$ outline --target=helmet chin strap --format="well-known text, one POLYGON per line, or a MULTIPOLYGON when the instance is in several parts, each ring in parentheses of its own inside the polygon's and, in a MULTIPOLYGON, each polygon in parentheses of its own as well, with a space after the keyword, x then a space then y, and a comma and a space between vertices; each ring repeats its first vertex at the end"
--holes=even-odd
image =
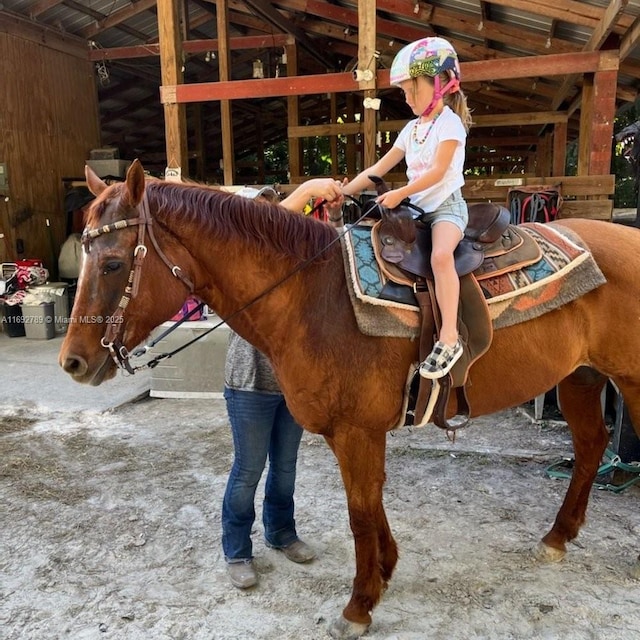
POLYGON ((448 93, 454 93, 459 90, 460 84, 458 78, 452 77, 446 85, 441 88, 439 76, 434 76, 434 94, 432 100, 421 115, 421 117, 427 117, 432 113, 440 100, 448 93))

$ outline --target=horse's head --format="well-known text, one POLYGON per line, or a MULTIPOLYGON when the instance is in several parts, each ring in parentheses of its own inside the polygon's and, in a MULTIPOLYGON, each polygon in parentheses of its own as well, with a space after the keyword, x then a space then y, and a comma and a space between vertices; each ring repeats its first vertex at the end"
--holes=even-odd
POLYGON ((189 291, 167 264, 165 251, 179 254, 184 268, 185 252, 163 234, 160 249, 154 238, 163 232, 153 226, 145 196, 146 184, 142 165, 136 159, 129 169, 125 181, 108 186, 88 166, 85 171, 88 187, 96 197, 90 206, 82 239, 84 256, 68 330, 59 355, 59 363, 76 381, 96 385, 116 375, 117 362, 128 366, 127 352, 145 339, 153 328, 170 318, 184 301, 189 291))
MULTIPOLYGON (((400 262, 411 249, 416 241, 416 233, 415 222, 410 209, 406 204, 402 203, 393 210, 376 204, 381 221, 378 232, 381 244, 382 257, 389 262, 396 263, 400 262)), ((378 196, 386 192, 390 189, 381 177, 371 175, 369 179, 374 183, 378 196)), ((371 201, 375 206, 375 201, 371 201)))

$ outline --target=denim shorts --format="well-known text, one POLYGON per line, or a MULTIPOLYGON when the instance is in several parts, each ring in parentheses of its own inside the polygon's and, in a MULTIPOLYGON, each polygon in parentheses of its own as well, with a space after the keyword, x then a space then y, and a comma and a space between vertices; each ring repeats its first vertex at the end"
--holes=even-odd
POLYGON ((431 215, 431 225, 444 221, 452 223, 458 227, 463 235, 467 226, 469 217, 467 204, 462 196, 461 191, 458 189, 447 198, 431 215))

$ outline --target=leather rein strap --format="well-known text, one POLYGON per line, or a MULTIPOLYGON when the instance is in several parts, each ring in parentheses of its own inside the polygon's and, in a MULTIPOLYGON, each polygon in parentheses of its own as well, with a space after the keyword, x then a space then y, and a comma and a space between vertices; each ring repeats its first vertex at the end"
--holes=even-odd
POLYGON ((124 313, 131 299, 135 297, 138 291, 143 261, 147 253, 147 247, 145 243, 145 236, 147 232, 155 251, 174 276, 181 280, 190 293, 194 293, 194 286, 190 279, 184 275, 181 268, 177 265, 173 264, 159 246, 154 233, 147 197, 145 192, 138 208, 138 217, 120 220, 93 230, 85 229, 82 235, 82 243, 85 250, 89 254, 92 240, 101 235, 133 226, 138 226, 137 243, 133 252, 133 262, 124 291, 116 311, 112 314, 104 336, 101 340, 102 346, 108 349, 117 366, 124 369, 133 375, 134 371, 129 361, 130 354, 122 342, 122 334, 124 326, 123 319, 124 313))

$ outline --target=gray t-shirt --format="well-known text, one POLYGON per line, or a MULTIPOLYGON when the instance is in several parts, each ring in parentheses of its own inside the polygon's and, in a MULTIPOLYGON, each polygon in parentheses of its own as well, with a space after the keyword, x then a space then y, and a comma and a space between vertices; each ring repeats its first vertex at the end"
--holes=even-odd
POLYGON ((234 332, 230 331, 228 347, 225 365, 225 385, 231 389, 245 391, 256 391, 264 393, 282 394, 269 359, 257 349, 234 332))

